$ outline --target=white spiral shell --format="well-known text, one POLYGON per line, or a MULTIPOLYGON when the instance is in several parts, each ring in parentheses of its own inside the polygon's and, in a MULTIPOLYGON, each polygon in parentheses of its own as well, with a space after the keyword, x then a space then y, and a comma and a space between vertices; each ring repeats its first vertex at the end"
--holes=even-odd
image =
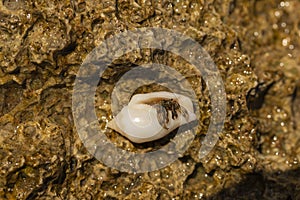
POLYGON ((179 94, 167 92, 151 92, 153 93, 137 94, 132 97, 128 105, 122 108, 115 118, 108 123, 108 127, 118 132, 133 142, 138 143, 142 143, 156 140, 165 136, 180 126, 190 122, 196 120, 196 116, 193 107, 192 101, 187 97, 179 94))

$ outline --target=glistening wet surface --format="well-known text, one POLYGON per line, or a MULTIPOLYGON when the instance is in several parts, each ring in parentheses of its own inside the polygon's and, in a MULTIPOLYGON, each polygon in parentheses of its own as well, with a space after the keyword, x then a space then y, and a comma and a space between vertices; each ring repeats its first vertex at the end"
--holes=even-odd
MULTIPOLYGON (((2 0, 0 4, 0 176, 0 199, 235 199, 300 199, 300 177, 299 173, 300 147, 299 119, 300 107, 300 61, 299 57, 300 39, 300 2, 296 0, 285 1, 271 0, 214 0, 139 1, 102 1, 88 0, 62 1, 2 0), (224 82, 227 104, 224 128, 215 147, 206 157, 199 159, 198 152, 207 131, 212 113, 209 91, 205 82, 192 65, 182 58, 169 52, 152 49, 144 49, 128 53, 111 63, 102 76, 96 91, 94 107, 97 115, 99 128, 106 131, 106 136, 118 147, 127 151, 143 153, 157 150, 174 139, 174 133, 163 139, 144 144, 134 144, 106 126, 108 121, 112 119, 111 94, 118 80, 127 72, 139 66, 149 63, 160 63, 171 67, 184 76, 184 80, 165 77, 174 87, 168 88, 155 84, 145 85, 137 89, 134 93, 175 90, 178 84, 187 85, 186 79, 198 98, 194 105, 199 107, 199 124, 193 132, 195 137, 186 151, 174 162, 164 168, 150 172, 140 173, 127 173, 106 166, 89 154, 79 137, 73 121, 72 106, 72 94, 76 75, 83 61, 90 52, 105 40, 119 33, 143 27, 158 27, 176 30, 194 39, 208 52, 218 68, 224 82)), ((121 92, 116 94, 117 105, 123 106, 129 101, 120 94, 131 95, 130 86, 136 84, 135 79, 119 88, 121 92)), ((188 91, 182 89, 181 94, 189 95, 188 91)), ((166 36, 166 44, 173 44, 166 36)), ((81 125, 87 125, 84 118, 81 125)), ((183 148, 185 143, 177 144, 183 148)))

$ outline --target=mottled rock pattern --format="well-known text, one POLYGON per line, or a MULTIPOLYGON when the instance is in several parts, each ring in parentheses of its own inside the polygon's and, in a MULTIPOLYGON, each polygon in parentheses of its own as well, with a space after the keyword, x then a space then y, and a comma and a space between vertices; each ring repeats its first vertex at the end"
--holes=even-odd
MULTIPOLYGON (((299 77, 300 70, 299 49, 299 1, 212 0, 162 1, 100 1, 88 0, 62 1, 2 0, 0 4, 0 152, 0 199, 208 199, 230 199, 238 195, 242 198, 295 199, 300 198, 299 168, 300 148, 296 145, 300 142, 298 117, 300 112, 299 77), (188 151, 179 159, 166 168, 157 171, 141 174, 129 174, 108 168, 88 154, 77 134, 72 118, 71 105, 72 89, 76 73, 87 54, 107 38, 123 31, 140 27, 159 27, 177 30, 197 40, 209 53, 218 67, 226 87, 227 99, 227 115, 223 133, 213 151, 206 157, 200 160, 197 155, 201 142, 206 132, 210 116, 210 100, 206 86, 200 76, 192 73, 193 69, 186 61, 169 53, 146 50, 125 55, 113 64, 104 75, 103 81, 97 91, 96 110, 101 127, 111 118, 110 103, 110 94, 116 79, 127 70, 137 65, 150 62, 157 62, 173 67, 187 77, 199 98, 198 103, 202 110, 196 137, 188 151)), ((140 152, 152 150, 161 144, 157 141, 145 146, 132 144, 115 132, 108 131, 109 138, 122 148, 140 152)), ((141 88, 139 92, 146 92, 149 88, 141 88)), ((153 90, 163 90, 154 85, 153 90)))

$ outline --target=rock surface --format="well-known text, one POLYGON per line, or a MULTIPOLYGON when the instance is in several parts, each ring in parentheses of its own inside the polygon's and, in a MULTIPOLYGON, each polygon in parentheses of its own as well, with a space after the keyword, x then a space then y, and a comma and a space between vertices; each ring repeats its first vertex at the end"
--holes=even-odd
MULTIPOLYGON (((300 42, 299 1, 253 0, 146 1, 98 1, 88 0, 62 1, 2 0, 0 4, 0 192, 0 199, 232 199, 238 195, 241 199, 300 199, 299 163, 300 157, 300 123, 298 122, 300 110, 300 64, 299 54, 300 42), (77 71, 86 56, 106 38, 126 30, 132 30, 140 27, 159 27, 173 29, 183 33, 199 42, 209 53, 219 69, 225 85, 227 97, 227 113, 224 129, 217 144, 207 157, 199 160, 198 152, 209 123, 210 115, 210 98, 204 82, 199 75, 192 73, 193 67, 180 57, 169 53, 146 49, 123 56, 112 65, 103 76, 103 80, 96 93, 97 99, 95 106, 100 126, 105 127, 106 122, 111 119, 110 97, 115 81, 130 68, 144 63, 155 62, 170 66, 186 76, 199 98, 198 105, 201 107, 199 125, 195 138, 188 150, 176 161, 167 167, 157 171, 140 174, 129 174, 108 168, 88 153, 77 134, 72 118, 72 90, 77 71)), ((163 144, 159 141, 143 145, 133 144, 115 132, 108 130, 107 135, 118 146, 131 151, 143 152, 150 151, 163 144)), ((154 85, 150 87, 140 88, 138 92, 159 91, 165 89, 154 85)))

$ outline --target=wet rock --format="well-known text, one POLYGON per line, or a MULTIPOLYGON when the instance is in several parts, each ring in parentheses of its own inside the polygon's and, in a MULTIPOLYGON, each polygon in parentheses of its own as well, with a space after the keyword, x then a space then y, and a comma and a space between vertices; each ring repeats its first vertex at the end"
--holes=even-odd
MULTIPOLYGON (((253 197, 271 199, 299 197, 299 190, 290 188, 299 188, 297 173, 299 166, 299 103, 299 18, 297 14, 300 6, 299 1, 236 1, 232 0, 220 1, 160 1, 156 2, 140 1, 17 1, 5 0, 0 2, 0 167, 0 199, 48 199, 52 198, 73 199, 197 199, 233 197, 238 191, 241 198, 253 197), (177 30, 191 37, 201 44, 210 55, 221 73, 225 86, 227 102, 225 125, 218 142, 208 156, 199 160, 199 149, 207 131, 211 115, 211 101, 208 89, 204 81, 184 59, 168 52, 146 49, 123 55, 110 65, 96 91, 95 111, 99 119, 99 127, 106 130, 106 123, 112 118, 110 94, 119 78, 129 70, 139 65, 154 62, 167 65, 186 76, 199 101, 194 103, 201 108, 200 113, 199 127, 195 130, 196 136, 189 148, 179 159, 163 169, 151 172, 138 174, 128 174, 105 166, 88 153, 78 135, 73 121, 71 101, 75 76, 85 57, 104 40, 126 30, 133 30, 140 27, 159 27, 177 30)), ((169 138, 142 145, 133 144, 112 130, 106 132, 107 137, 117 146, 125 150, 142 153, 155 150, 173 139, 169 138)), ((155 84, 139 88, 137 92, 161 91, 166 89, 155 84)), ((123 96, 117 96, 122 106, 123 96)), ((173 41, 166 41, 166 45, 171 45, 173 41)), ((119 159, 126 165, 126 160, 119 159)))

